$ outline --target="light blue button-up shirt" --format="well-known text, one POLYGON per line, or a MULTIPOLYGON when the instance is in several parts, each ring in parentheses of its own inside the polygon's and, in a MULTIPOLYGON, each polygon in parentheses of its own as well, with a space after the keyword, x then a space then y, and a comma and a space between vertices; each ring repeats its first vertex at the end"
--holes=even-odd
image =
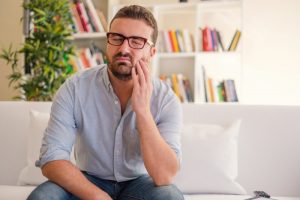
MULTIPOLYGON (((136 125, 136 116, 132 109, 130 99, 123 115, 121 113, 121 107, 118 98, 114 92, 109 79, 106 65, 102 65, 76 74, 70 78, 61 86, 54 99, 51 110, 51 116, 43 138, 40 157, 36 164, 37 166, 41 167, 49 161, 58 160, 69 160, 74 143, 76 163, 79 169, 87 172, 100 178, 118 181, 123 181, 130 180, 147 173, 144 164, 140 149, 139 134, 136 125)), ((158 79, 153 79, 153 91, 151 99, 151 113, 162 137, 175 152, 179 161, 181 160, 180 136, 182 125, 182 113, 180 104, 177 98, 172 91, 171 88, 158 79)))

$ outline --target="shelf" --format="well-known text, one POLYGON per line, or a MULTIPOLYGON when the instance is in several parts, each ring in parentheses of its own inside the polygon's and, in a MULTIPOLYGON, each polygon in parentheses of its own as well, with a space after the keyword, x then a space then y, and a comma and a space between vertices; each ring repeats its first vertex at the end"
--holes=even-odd
POLYGON ((195 54, 208 55, 214 55, 212 56, 224 55, 228 56, 233 55, 239 55, 242 53, 238 51, 221 51, 223 52, 219 51, 200 51, 195 54))
POLYGON ((211 57, 209 56, 218 57, 228 57, 228 56, 232 57, 241 56, 241 52, 231 51, 218 52, 216 51, 209 51, 203 52, 203 51, 201 52, 188 52, 170 53, 157 53, 157 58, 186 58, 198 56, 205 57, 211 57))
POLYGON ((155 6, 155 9, 159 12, 163 12, 167 14, 168 13, 178 13, 178 11, 181 12, 186 13, 188 11, 192 11, 196 12, 196 9, 198 4, 196 3, 187 3, 181 4, 183 3, 175 3, 173 4, 164 4, 155 6))
POLYGON ((183 57, 181 58, 187 57, 185 58, 192 57, 196 56, 196 53, 194 52, 180 52, 178 53, 159 53, 157 54, 158 58, 176 58, 183 57))
POLYGON ((99 32, 97 33, 77 33, 73 34, 73 35, 72 39, 74 40, 89 39, 101 39, 106 38, 106 33, 104 32, 99 32))
POLYGON ((199 9, 205 9, 206 12, 216 12, 216 11, 220 12, 224 11, 228 11, 228 9, 232 10, 233 9, 240 9, 241 3, 239 0, 231 0, 227 1, 219 2, 214 1, 208 2, 201 2, 197 5, 202 8, 199 9))

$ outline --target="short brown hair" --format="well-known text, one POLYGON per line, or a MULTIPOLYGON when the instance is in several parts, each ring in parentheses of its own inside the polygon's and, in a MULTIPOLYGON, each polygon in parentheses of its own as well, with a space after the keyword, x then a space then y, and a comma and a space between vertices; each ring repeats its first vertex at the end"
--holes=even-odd
POLYGON ((153 15, 149 10, 144 7, 137 5, 129 5, 131 6, 126 6, 120 9, 113 18, 110 23, 110 28, 113 21, 118 18, 129 18, 133 19, 142 20, 153 29, 152 38, 152 42, 155 44, 157 40, 158 32, 157 23, 153 15))

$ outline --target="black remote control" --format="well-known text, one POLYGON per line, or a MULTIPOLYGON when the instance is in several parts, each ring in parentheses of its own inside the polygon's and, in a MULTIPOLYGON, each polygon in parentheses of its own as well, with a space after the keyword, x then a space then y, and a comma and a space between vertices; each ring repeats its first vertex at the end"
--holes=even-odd
POLYGON ((270 198, 271 196, 265 192, 263 191, 254 191, 255 196, 258 197, 270 198))

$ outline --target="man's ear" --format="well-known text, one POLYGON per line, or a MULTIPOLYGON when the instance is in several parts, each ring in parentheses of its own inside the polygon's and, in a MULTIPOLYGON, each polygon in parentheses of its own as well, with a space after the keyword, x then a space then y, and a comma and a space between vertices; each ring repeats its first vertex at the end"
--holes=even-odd
POLYGON ((152 46, 150 49, 150 54, 151 58, 155 55, 157 50, 155 46, 152 46))

